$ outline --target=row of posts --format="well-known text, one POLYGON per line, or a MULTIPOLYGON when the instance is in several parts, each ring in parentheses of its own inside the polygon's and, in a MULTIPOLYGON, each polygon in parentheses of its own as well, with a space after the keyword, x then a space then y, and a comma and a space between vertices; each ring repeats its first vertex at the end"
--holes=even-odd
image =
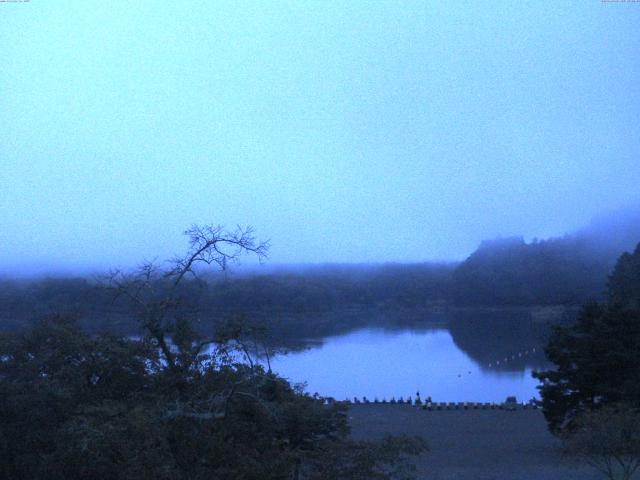
POLYGON ((528 402, 516 402, 514 397, 510 397, 504 402, 433 402, 430 396, 423 400, 418 393, 413 400, 410 396, 406 398, 400 397, 397 398, 393 397, 388 401, 385 397, 380 401, 377 397, 370 401, 367 397, 347 399, 342 402, 353 405, 374 404, 403 404, 416 406, 428 411, 441 410, 498 410, 535 409, 539 408, 539 401, 533 399, 528 402))

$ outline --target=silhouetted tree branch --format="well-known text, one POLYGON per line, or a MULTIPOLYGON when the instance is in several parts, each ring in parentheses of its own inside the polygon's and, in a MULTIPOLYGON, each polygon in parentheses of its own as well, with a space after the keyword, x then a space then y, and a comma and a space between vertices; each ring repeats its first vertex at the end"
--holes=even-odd
POLYGON ((204 347, 214 341, 214 339, 201 340, 183 319, 179 308, 181 304, 178 294, 179 286, 188 274, 196 277, 196 267, 200 264, 207 266, 214 265, 221 269, 226 269, 229 264, 237 262, 243 254, 254 254, 260 262, 266 258, 269 247, 268 241, 262 242, 257 240, 251 227, 238 227, 232 231, 225 230, 222 226, 207 225, 203 226, 194 225, 184 233, 189 239, 189 248, 183 256, 177 256, 167 262, 168 266, 164 269, 153 261, 142 263, 133 273, 115 269, 106 276, 103 283, 106 287, 114 292, 114 301, 124 298, 136 308, 138 320, 141 327, 161 351, 170 370, 179 366, 190 368, 204 347), (183 348, 178 357, 172 349, 167 336, 180 334, 183 348))

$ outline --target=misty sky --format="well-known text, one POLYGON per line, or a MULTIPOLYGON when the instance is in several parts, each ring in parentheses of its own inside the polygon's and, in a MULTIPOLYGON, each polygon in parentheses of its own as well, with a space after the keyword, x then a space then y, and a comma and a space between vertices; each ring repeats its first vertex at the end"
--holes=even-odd
POLYGON ((14 272, 104 268, 184 251, 183 230, 193 223, 249 224, 272 243, 270 262, 323 262, 416 261, 464 258, 485 238, 518 234, 530 238, 564 234, 586 223, 598 212, 639 200, 640 190, 640 3, 602 3, 598 1, 310 2, 58 1, 32 0, 27 3, 0 3, 0 270, 14 272))

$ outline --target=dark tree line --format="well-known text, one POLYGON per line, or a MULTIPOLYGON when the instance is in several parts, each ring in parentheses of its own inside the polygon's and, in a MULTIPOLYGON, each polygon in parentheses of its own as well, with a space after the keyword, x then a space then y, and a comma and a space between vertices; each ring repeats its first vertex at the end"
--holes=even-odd
MULTIPOLYGON (((181 309, 196 312, 204 319, 223 316, 233 313, 243 312, 250 316, 282 317, 286 322, 289 314, 321 313, 342 310, 369 308, 425 308, 446 303, 447 288, 453 265, 417 264, 413 265, 389 265, 358 267, 329 268, 318 271, 296 272, 279 272, 263 275, 231 276, 227 278, 186 278, 177 288, 182 300, 181 309)), ((85 327, 96 330, 107 328, 125 331, 136 325, 132 320, 135 306, 131 301, 113 304, 110 293, 96 286, 92 280, 83 278, 53 278, 20 283, 6 280, 0 283, 0 313, 4 330, 28 325, 31 320, 57 312, 70 312, 81 316, 85 327)), ((154 279, 156 292, 167 290, 172 287, 161 279, 154 279)), ((289 325, 301 334, 310 333, 298 330, 304 325, 289 325)))
MULTIPOLYGON (((266 274, 254 273, 243 275, 189 277, 180 282, 179 289, 183 305, 211 317, 240 312, 273 317, 279 315, 285 318, 286 327, 303 335, 311 333, 303 323, 287 323, 287 314, 318 313, 354 309, 415 309, 448 306, 484 306, 581 305, 591 300, 604 300, 606 291, 606 279, 620 254, 640 240, 640 213, 622 219, 602 220, 573 235, 541 241, 526 242, 521 238, 510 238, 484 242, 464 262, 445 264, 421 263, 417 264, 333 265, 299 268, 283 268, 266 274)), ((109 294, 86 278, 51 278, 29 282, 0 281, 0 319, 3 329, 19 328, 35 318, 62 311, 76 313, 84 319, 83 326, 99 330, 106 326, 124 331, 132 325, 132 305, 124 303, 112 306, 109 294)), ((156 289, 171 288, 167 283, 157 282, 156 289)))
MULTIPOLYGON (((579 243, 560 239, 528 244, 519 239, 486 242, 462 264, 436 264, 351 266, 294 272, 289 271, 209 279, 188 278, 178 286, 184 306, 211 317, 240 312, 269 316, 328 312, 353 309, 410 309, 449 306, 486 306, 579 305, 591 299, 600 299, 605 289, 605 279, 614 262, 607 256, 600 256, 579 243)), ((131 326, 133 305, 129 303, 112 304, 108 293, 96 287, 89 278, 44 279, 21 283, 5 281, 0 284, 0 312, 5 329, 27 324, 32 319, 61 311, 78 313, 86 320, 86 326, 100 328, 103 321, 112 328, 131 326)), ((159 281, 154 287, 159 290, 171 287, 159 281)), ((304 325, 290 325, 295 329, 304 325)))
POLYGON ((614 260, 608 255, 604 255, 592 249, 589 243, 579 238, 568 237, 527 243, 521 238, 511 238, 485 242, 453 272, 451 293, 454 303, 464 305, 578 305, 588 300, 601 298, 605 288, 605 279, 613 264, 614 260))

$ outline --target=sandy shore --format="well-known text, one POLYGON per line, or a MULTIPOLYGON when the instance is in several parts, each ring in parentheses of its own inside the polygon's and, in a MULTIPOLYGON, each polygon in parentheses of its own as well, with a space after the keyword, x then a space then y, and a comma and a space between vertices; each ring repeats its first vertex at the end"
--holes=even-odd
POLYGON ((351 405, 349 412, 352 435, 356 438, 370 439, 380 437, 386 433, 397 434, 419 435, 428 442, 430 450, 415 460, 420 479, 450 480, 595 480, 601 478, 595 470, 563 455, 560 443, 547 430, 544 418, 540 410, 521 410, 515 411, 483 410, 426 411, 407 405, 369 405, 351 405))

